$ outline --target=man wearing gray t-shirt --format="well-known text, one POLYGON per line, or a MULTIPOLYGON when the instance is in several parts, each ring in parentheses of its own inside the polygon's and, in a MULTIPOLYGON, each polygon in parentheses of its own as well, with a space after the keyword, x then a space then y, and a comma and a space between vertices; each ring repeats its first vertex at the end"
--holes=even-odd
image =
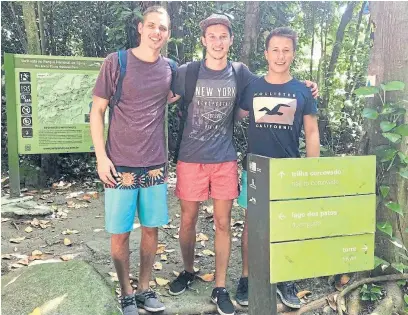
MULTIPOLYGON (((181 208, 181 222, 179 236, 185 270, 171 283, 169 291, 172 295, 182 294, 194 278, 194 251, 196 234, 195 229, 199 208, 199 203, 212 197, 214 205, 215 241, 215 259, 216 263, 215 286, 210 299, 215 303, 220 314, 230 315, 234 314, 234 308, 226 288, 226 274, 229 260, 231 243, 230 233, 231 211, 233 200, 238 197, 238 174, 237 155, 233 143, 233 129, 234 107, 237 96, 237 84, 232 64, 227 59, 229 49, 233 42, 231 23, 226 16, 214 14, 200 23, 202 34, 202 42, 206 49, 206 58, 201 62, 195 91, 192 101, 189 105, 178 157, 176 195, 180 198, 181 208)), ((187 65, 183 65, 178 70, 175 88, 176 95, 184 96, 187 65)), ((241 67, 244 86, 250 83, 254 76, 245 65, 241 67)))

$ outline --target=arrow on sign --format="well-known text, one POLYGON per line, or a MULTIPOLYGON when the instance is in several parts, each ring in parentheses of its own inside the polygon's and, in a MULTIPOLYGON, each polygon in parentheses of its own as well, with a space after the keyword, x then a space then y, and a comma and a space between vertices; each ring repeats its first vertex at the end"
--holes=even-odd
POLYGON ((279 175, 282 179, 285 174, 282 170, 279 174, 279 175))
POLYGON ((286 218, 281 212, 279 215, 279 219, 282 220, 284 220, 286 218))
POLYGON ((363 249, 362 247, 363 251, 365 251, 365 253, 368 249, 367 245, 364 245, 363 249))

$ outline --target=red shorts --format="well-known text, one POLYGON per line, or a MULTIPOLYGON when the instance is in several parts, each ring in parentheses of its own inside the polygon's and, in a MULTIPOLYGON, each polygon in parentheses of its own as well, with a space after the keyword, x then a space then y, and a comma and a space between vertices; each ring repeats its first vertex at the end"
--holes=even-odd
POLYGON ((210 198, 222 200, 231 200, 237 198, 239 194, 238 189, 239 180, 238 177, 238 168, 237 161, 233 161, 213 164, 189 163, 179 161, 176 168, 177 178, 176 191, 175 189, 176 196, 180 199, 188 201, 203 201, 210 198))

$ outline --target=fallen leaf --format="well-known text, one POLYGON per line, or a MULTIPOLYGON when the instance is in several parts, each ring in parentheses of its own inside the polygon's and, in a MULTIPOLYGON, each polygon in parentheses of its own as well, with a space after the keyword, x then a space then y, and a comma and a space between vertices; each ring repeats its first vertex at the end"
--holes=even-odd
POLYGON ((50 225, 39 223, 41 224, 39 224, 42 229, 46 229, 46 228, 50 227, 50 225))
POLYGON ((346 284, 350 281, 350 277, 346 274, 343 274, 341 277, 340 281, 341 285, 345 285, 346 284))
POLYGON ((244 221, 237 221, 231 225, 235 227, 244 225, 244 221))
POLYGON ((26 228, 25 231, 25 232, 30 233, 33 231, 32 226, 31 228, 30 226, 26 228))
POLYGON ((171 253, 175 251, 175 249, 165 249, 164 251, 167 253, 171 253))
POLYGON ((163 261, 167 261, 167 255, 163 254, 161 254, 160 260, 163 261))
POLYGON ((162 263, 158 262, 155 262, 153 266, 154 270, 162 270, 163 266, 162 267, 162 263))
POLYGON ((92 200, 90 199, 93 197, 89 196, 91 195, 85 194, 82 199, 86 201, 92 200))
POLYGON ((18 264, 22 265, 27 266, 29 265, 29 261, 28 257, 26 258, 24 258, 18 261, 17 264, 18 264))
POLYGON ((197 267, 193 267, 193 271, 196 273, 198 273, 200 270, 201 269, 197 267))
POLYGON ((200 233, 196 235, 196 242, 207 241, 209 240, 208 236, 202 233, 200 233))
POLYGON ((164 286, 166 285, 170 282, 169 280, 157 277, 155 279, 156 283, 160 286, 164 286))
POLYGON ((34 309, 29 315, 41 315, 41 311, 39 307, 38 307, 34 309))
POLYGON ((6 222, 12 220, 9 218, 1 218, 1 222, 6 222))
POLYGON ((72 254, 66 254, 68 255, 64 255, 60 256, 61 260, 66 261, 72 260, 74 257, 74 255, 72 254))
POLYGON ((213 206, 209 206, 205 208, 205 211, 209 214, 213 214, 213 206))
POLYGON ((50 221, 48 220, 39 220, 40 225, 41 224, 45 224, 43 225, 50 223, 50 221))
POLYGON ((312 293, 311 291, 303 290, 305 291, 301 291, 296 294, 299 299, 303 299, 302 298, 310 296, 312 293))
POLYGON ((149 287, 155 288, 156 286, 156 282, 154 281, 149 281, 149 287))
POLYGON ((34 256, 39 256, 44 255, 42 254, 44 253, 39 250, 34 250, 31 255, 34 256))
POLYGON ((24 237, 19 237, 10 239, 10 242, 13 243, 20 243, 27 237, 22 236, 24 237))
POLYGON ((116 272, 108 272, 108 273, 111 277, 111 281, 114 282, 118 282, 118 280, 119 282, 118 277, 116 272))
POLYGON ((172 236, 174 237, 172 238, 179 239, 179 235, 177 234, 176 234, 172 236))
POLYGON ((31 222, 30 224, 35 227, 38 227, 40 223, 38 219, 34 218, 31 222))
POLYGON ((163 254, 165 250, 165 247, 168 245, 162 244, 158 244, 156 252, 156 255, 161 254, 163 254))
POLYGON ((215 253, 212 251, 208 249, 206 249, 202 251, 203 254, 207 256, 215 256, 215 253))
POLYGON ((63 235, 65 235, 77 234, 80 232, 76 230, 72 230, 68 229, 62 232, 63 235))
POLYGON ((173 271, 173 274, 177 277, 178 277, 180 273, 176 271, 173 271))
POLYGON ((95 232, 95 233, 103 231, 103 229, 94 229, 93 232, 95 232))
POLYGON ((215 277, 214 274, 207 274, 200 276, 200 275, 197 277, 206 282, 210 282, 214 281, 215 277))
POLYGON ((72 245, 72 241, 68 238, 64 238, 64 245, 68 246, 72 245))
POLYGON ((133 229, 136 229, 140 227, 141 226, 140 223, 134 223, 133 225, 133 229))
POLYGON ((178 227, 173 225, 169 224, 171 225, 164 225, 163 228, 166 229, 175 229, 178 227))

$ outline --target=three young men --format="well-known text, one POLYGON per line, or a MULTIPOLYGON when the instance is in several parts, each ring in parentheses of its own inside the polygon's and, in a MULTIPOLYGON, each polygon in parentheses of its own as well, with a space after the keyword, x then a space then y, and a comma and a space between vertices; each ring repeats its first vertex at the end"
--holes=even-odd
POLYGON ((171 69, 169 63, 160 55, 160 51, 170 37, 170 18, 163 8, 154 6, 147 9, 144 14, 143 22, 138 24, 138 30, 141 36, 140 46, 126 51, 127 57, 126 75, 123 80, 123 87, 119 102, 115 107, 110 106, 111 116, 106 150, 103 133, 105 112, 116 90, 119 78, 118 53, 111 54, 105 59, 95 86, 90 119, 91 131, 97 159, 97 168, 100 179, 105 183, 105 228, 111 234, 111 254, 119 280, 122 294, 121 304, 124 315, 138 315, 137 305, 151 312, 163 311, 165 307, 157 298, 156 294, 149 289, 149 282, 157 248, 158 236, 158 227, 168 223, 167 194, 167 153, 165 149, 164 118, 171 81, 171 69), (129 235, 132 230, 136 210, 141 224, 140 261, 140 269, 136 296, 129 280, 129 235))
MULTIPOLYGON (((265 57, 268 63, 268 74, 252 82, 246 89, 240 105, 239 117, 249 116, 248 143, 248 153, 256 154, 273 158, 300 158, 299 141, 303 125, 305 136, 307 157, 318 157, 320 153, 320 146, 318 125, 316 116, 317 108, 311 92, 305 85, 291 76, 290 71, 290 66, 295 57, 297 38, 296 33, 288 28, 276 28, 268 36, 265 43, 265 57)), ((241 305, 248 305, 248 238, 247 217, 246 215, 244 231, 242 237, 242 255, 243 265, 242 276, 239 282, 236 299, 241 305)), ((277 291, 283 303, 293 308, 300 308, 300 301, 296 295, 297 290, 293 282, 279 283, 277 291)), ((247 208, 246 191, 248 187, 244 184, 242 188, 242 196, 237 200, 242 207, 247 208)), ((243 171, 242 182, 246 183, 246 171, 243 171)))
MULTIPOLYGON (((105 150, 103 134, 103 117, 117 86, 119 75, 118 54, 112 54, 107 57, 103 65, 95 87, 91 118, 91 129, 98 165, 98 174, 106 186, 105 195, 105 223, 107 231, 111 233, 111 252, 122 291, 122 310, 125 315, 137 315, 137 305, 153 312, 164 310, 164 306, 148 286, 157 245, 157 227, 168 223, 166 196, 166 166, 167 158, 163 128, 165 108, 171 80, 171 71, 168 63, 159 54, 169 37, 170 20, 166 11, 159 7, 151 7, 144 14, 144 21, 137 26, 141 36, 140 46, 127 51, 127 69, 120 101, 112 110, 107 144, 105 150), (135 296, 129 280, 129 234, 132 229, 136 209, 142 226, 142 237, 140 247, 140 270, 138 288, 135 296)), ((225 286, 231 244, 230 227, 232 202, 238 195, 238 169, 236 152, 233 145, 233 124, 235 104, 240 98, 237 88, 237 78, 231 63, 226 59, 233 40, 231 23, 226 16, 213 15, 201 22, 202 42, 206 49, 206 58, 201 62, 194 96, 189 108, 179 153, 176 194, 180 199, 181 209, 180 243, 185 269, 170 286, 170 294, 180 295, 194 279, 194 251, 199 203, 211 197, 214 201, 214 220, 216 227, 215 245, 216 261, 216 284, 211 296, 220 314, 234 314, 234 308, 225 286)), ((179 67, 175 88, 176 94, 183 96, 188 65, 179 67)), ((239 81, 242 89, 257 78, 242 64, 239 81)), ((277 67, 289 66, 291 61, 285 59, 276 63, 277 67)), ((308 90, 303 84, 299 83, 296 88, 308 90)), ((250 147, 257 146, 250 136, 250 147)), ((245 100, 251 98, 246 91, 245 100)), ((247 100, 238 103, 249 104, 247 100)))

